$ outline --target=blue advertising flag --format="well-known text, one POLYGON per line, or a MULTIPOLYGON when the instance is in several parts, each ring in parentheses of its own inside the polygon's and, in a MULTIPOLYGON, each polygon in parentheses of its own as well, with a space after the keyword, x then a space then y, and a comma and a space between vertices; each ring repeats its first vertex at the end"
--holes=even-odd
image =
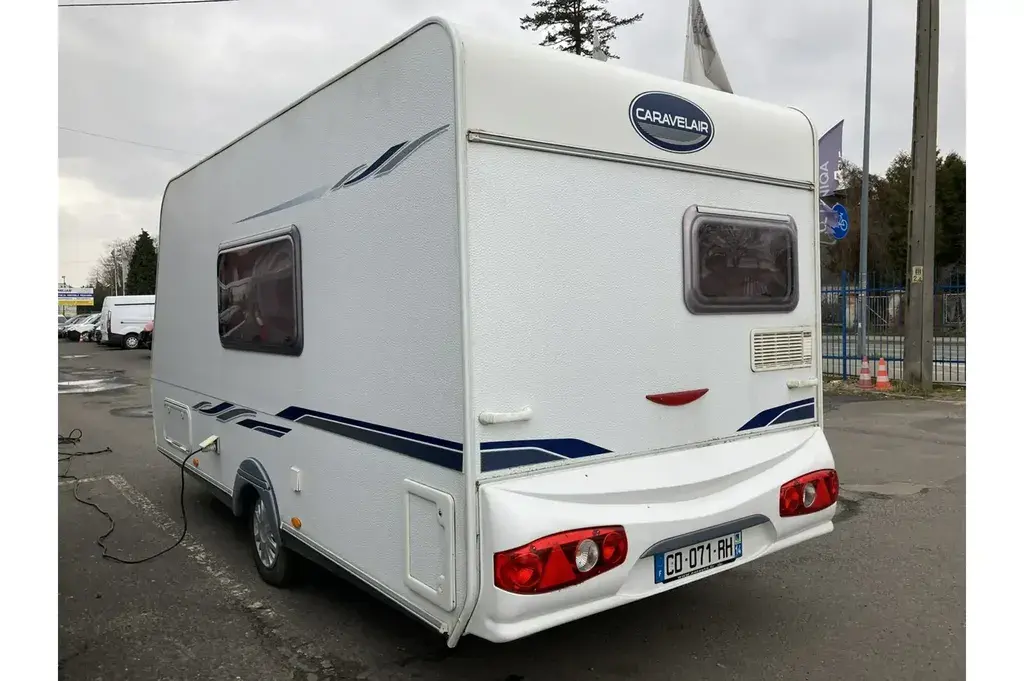
POLYGON ((842 145, 843 121, 841 120, 821 137, 819 141, 819 189, 821 197, 831 196, 838 188, 838 175, 840 160, 842 156, 842 145))

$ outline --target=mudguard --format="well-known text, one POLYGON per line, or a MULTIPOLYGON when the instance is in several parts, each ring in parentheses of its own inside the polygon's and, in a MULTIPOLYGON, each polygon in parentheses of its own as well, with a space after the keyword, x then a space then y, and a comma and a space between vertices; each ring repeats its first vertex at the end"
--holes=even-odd
POLYGON ((271 513, 274 526, 280 528, 280 518, 276 498, 269 475, 261 463, 253 458, 247 458, 242 462, 237 470, 233 487, 232 502, 232 511, 236 517, 240 517, 245 511, 243 504, 243 491, 246 486, 252 486, 263 499, 265 504, 271 513))

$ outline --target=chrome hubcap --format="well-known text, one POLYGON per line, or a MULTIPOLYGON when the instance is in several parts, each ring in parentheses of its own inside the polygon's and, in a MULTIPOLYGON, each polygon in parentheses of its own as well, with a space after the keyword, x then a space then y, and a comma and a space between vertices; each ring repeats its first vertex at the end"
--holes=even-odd
POLYGON ((126 341, 126 346, 129 348, 133 349, 137 346, 138 342, 134 337, 129 337, 126 341))
POLYGON ((270 515, 267 511, 264 502, 261 497, 255 503, 252 515, 252 530, 257 553, 263 566, 270 569, 275 565, 278 552, 278 546, 275 528, 271 525, 270 515))

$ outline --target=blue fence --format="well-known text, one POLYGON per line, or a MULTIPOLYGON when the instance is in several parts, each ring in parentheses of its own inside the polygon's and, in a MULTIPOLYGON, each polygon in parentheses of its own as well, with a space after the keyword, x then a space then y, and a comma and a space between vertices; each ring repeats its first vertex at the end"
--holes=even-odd
MULTIPOLYGON (((858 287, 857 276, 843 273, 837 285, 823 286, 821 293, 823 374, 848 379, 858 376, 862 357, 858 354, 859 302, 862 295, 867 297, 867 312, 868 358, 871 365, 872 375, 876 375, 878 359, 885 357, 891 380, 902 379, 904 354, 906 293, 904 284, 869 276, 867 288, 858 287)), ((934 290, 934 352, 933 377, 934 383, 966 385, 966 310, 965 283, 962 276, 949 276, 937 283, 934 290)))

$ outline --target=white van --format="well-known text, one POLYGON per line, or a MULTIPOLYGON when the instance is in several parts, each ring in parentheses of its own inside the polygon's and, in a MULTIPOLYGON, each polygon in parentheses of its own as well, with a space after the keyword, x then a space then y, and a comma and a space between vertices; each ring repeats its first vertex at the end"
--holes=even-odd
POLYGON ((156 295, 130 295, 126 296, 108 296, 104 299, 100 318, 101 344, 118 346, 127 349, 134 349, 139 346, 141 334, 146 324, 154 319, 156 295))
POLYGON ((161 208, 157 320, 163 342, 153 350, 152 400, 158 450, 203 481, 247 523, 257 571, 269 584, 286 584, 297 552, 354 578, 447 638, 453 647, 464 633, 505 642, 712 576, 830 532, 839 488, 834 460, 822 430, 816 158, 817 133, 803 113, 540 47, 504 43, 430 19, 170 181, 161 208))

